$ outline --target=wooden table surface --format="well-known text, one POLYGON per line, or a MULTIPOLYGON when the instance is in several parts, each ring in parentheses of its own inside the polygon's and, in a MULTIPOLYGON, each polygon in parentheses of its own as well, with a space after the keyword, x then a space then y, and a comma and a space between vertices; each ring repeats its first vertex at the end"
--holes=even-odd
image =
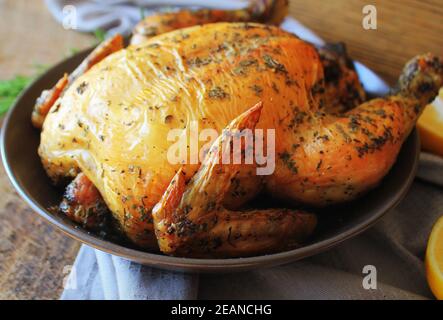
MULTIPOLYGON (((347 44, 350 55, 355 59, 364 63, 393 84, 405 61, 416 54, 428 51, 443 55, 443 0, 401 0, 377 1, 378 30, 364 30, 362 26, 362 8, 370 1, 358 0, 310 1, 292 0, 290 13, 324 39, 333 42, 343 41, 347 44)), ((9 183, 2 166, 0 166, 0 269, 0 299, 57 299, 61 293, 65 267, 72 264, 80 244, 66 237, 32 212, 15 193, 9 183)), ((18 74, 34 74, 36 64, 51 65, 67 56, 73 48, 80 49, 88 47, 94 43, 94 38, 90 35, 67 31, 57 24, 46 9, 42 0, 0 0, 0 79, 8 79, 18 74)))

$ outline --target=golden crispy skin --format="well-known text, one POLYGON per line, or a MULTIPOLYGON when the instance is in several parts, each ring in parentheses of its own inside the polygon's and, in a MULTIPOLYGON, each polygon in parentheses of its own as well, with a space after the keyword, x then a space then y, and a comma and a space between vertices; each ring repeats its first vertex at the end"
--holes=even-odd
POLYGON ((443 83, 443 60, 431 54, 414 57, 406 66, 400 78, 397 90, 384 99, 373 99, 344 114, 332 115, 321 112, 306 112, 295 107, 293 115, 282 124, 288 129, 286 135, 293 144, 279 154, 275 173, 266 180, 268 192, 282 199, 289 199, 314 206, 320 206, 349 201, 358 197, 378 184, 394 164, 402 144, 413 128, 424 107, 434 98, 443 83))
POLYGON ((288 0, 251 0, 249 6, 243 9, 235 10, 204 9, 198 10, 182 10, 177 12, 159 13, 146 17, 134 28, 131 40, 131 44, 142 44, 150 38, 154 36, 166 33, 175 30, 193 26, 219 22, 259 22, 272 24, 276 25, 280 24, 287 14, 288 10, 288 0))
POLYGON ((324 78, 325 80, 323 102, 323 110, 327 113, 342 113, 350 110, 362 103, 366 100, 366 95, 356 72, 352 61, 347 54, 345 45, 341 43, 336 44, 328 44, 318 50, 324 71, 324 78))
MULTIPOLYGON (((228 193, 237 172, 247 165, 243 164, 222 164, 222 149, 229 144, 229 133, 235 134, 235 130, 254 129, 260 117, 263 104, 259 103, 233 120, 225 130, 228 134, 221 135, 212 145, 202 165, 187 185, 185 183, 185 175, 182 169, 177 173, 160 201, 153 209, 154 224, 160 250, 166 254, 190 257, 241 257, 276 252, 296 247, 302 241, 314 231, 317 222, 316 215, 298 210, 281 209, 277 208, 262 210, 233 211, 225 208, 223 204, 224 195, 228 193)), ((242 156, 248 146, 245 142, 240 150, 230 150, 231 156, 242 156)))
POLYGON ((81 172, 67 187, 62 201, 59 207, 60 211, 72 220, 78 223, 88 229, 99 230, 102 226, 109 212, 99 192, 89 179, 81 172))
MULTIPOLYGON (((276 133, 276 169, 273 175, 263 177, 267 192, 288 200, 315 205, 323 205, 351 200, 376 185, 391 167, 405 138, 412 128, 424 104, 423 94, 417 99, 418 88, 428 95, 432 94, 433 86, 441 82, 441 62, 429 56, 416 59, 417 73, 404 83, 422 83, 433 71, 436 75, 431 86, 410 86, 390 98, 371 101, 343 115, 335 116, 324 113, 322 102, 325 98, 323 65, 315 48, 278 28, 255 24, 231 23, 219 23, 180 30, 154 37, 140 46, 132 46, 109 56, 75 81, 58 102, 59 108, 52 108, 44 123, 39 152, 47 172, 55 181, 64 177, 74 177, 81 170, 97 188, 127 236, 142 247, 156 247, 151 210, 163 195, 173 177, 182 165, 168 163, 167 152, 174 141, 168 141, 167 136, 171 128, 189 128, 192 121, 198 121, 199 128, 213 128, 220 132, 234 119, 259 101, 263 101, 263 111, 256 128, 273 128, 276 133)), ((253 197, 262 187, 262 179, 256 176, 254 171, 244 168, 236 178, 243 192, 227 192, 236 196, 224 199, 224 206, 232 209, 240 206, 253 197)), ((200 167, 196 165, 184 165, 185 178, 189 180, 200 167)))
POLYGON ((94 49, 85 59, 69 76, 66 74, 61 78, 53 88, 43 91, 40 97, 36 101, 32 114, 31 120, 34 127, 41 128, 48 112, 58 98, 62 96, 64 90, 80 76, 89 70, 94 65, 102 60, 109 55, 123 48, 123 37, 118 34, 106 40, 94 49))

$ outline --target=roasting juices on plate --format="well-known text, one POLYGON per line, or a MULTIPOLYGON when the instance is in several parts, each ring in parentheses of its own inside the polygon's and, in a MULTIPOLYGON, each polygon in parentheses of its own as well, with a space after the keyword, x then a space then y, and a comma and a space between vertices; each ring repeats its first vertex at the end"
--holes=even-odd
MULTIPOLYGON (((74 73, 66 77, 54 89, 48 90, 38 102, 33 115, 33 125, 42 129, 39 153, 45 170, 56 184, 71 181, 60 209, 72 219, 90 228, 97 228, 105 217, 111 217, 116 229, 136 245, 147 250, 160 250, 165 254, 188 257, 240 257, 283 251, 299 246, 314 232, 317 222, 315 208, 352 201, 378 185, 393 165, 403 143, 413 128, 424 107, 434 98, 443 83, 443 60, 431 54, 417 56, 406 65, 396 89, 388 96, 367 101, 356 72, 343 51, 326 48, 319 49, 278 27, 255 23, 220 22, 220 14, 205 13, 205 22, 219 22, 195 26, 178 24, 162 33, 144 31, 160 30, 157 18, 148 17, 134 32, 145 32, 133 44, 124 49, 119 35, 109 39, 98 47, 74 73), (227 141, 224 133, 217 137, 210 146, 203 161, 196 163, 170 163, 167 153, 174 141, 167 140, 168 132, 178 128, 188 128, 196 122, 199 128, 227 132, 258 129, 275 131, 275 169, 268 175, 256 175, 258 163, 222 163, 220 151, 227 141), (289 203, 287 208, 255 208, 253 199, 260 194, 289 203)), ((231 150, 229 156, 244 159, 249 146, 242 144, 238 154, 231 150)), ((177 13, 167 16, 172 20, 183 13, 177 13)))

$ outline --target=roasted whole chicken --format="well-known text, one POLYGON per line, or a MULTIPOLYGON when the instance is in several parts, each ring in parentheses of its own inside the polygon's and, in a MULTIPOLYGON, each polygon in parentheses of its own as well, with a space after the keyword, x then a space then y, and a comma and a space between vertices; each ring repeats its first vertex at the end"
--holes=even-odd
MULTIPOLYGON (((121 36, 115 36, 99 46, 73 74, 67 75, 38 99, 32 118, 34 125, 41 130, 41 143, 38 151, 45 169, 54 182, 63 185, 70 182, 60 209, 72 219, 90 228, 98 226, 106 216, 113 216, 117 229, 135 244, 148 250, 159 249, 166 254, 191 257, 238 257, 282 251, 297 246, 314 231, 317 219, 315 214, 295 209, 299 205, 315 208, 354 200, 378 184, 394 164, 402 144, 413 128, 424 106, 434 98, 443 83, 443 60, 430 54, 418 56, 407 63, 396 87, 389 96, 364 102, 365 95, 356 73, 342 48, 318 48, 275 26, 245 21, 279 23, 286 1, 255 1, 248 9, 232 12, 216 10, 171 13, 148 17, 135 29, 132 44, 124 49, 121 36), (205 151, 205 160, 197 163, 170 163, 167 153, 173 143, 167 137, 171 129, 186 129, 196 122, 199 129, 215 129, 218 133, 246 129, 275 129, 275 167, 270 175, 256 175, 259 163, 220 164, 221 146, 228 141, 223 133, 205 151), (252 200, 259 194, 282 200, 289 208, 254 208, 252 200), (278 7, 280 14, 273 12, 278 7)), ((238 157, 244 158, 247 145, 242 143, 238 157)), ((189 156, 202 150, 189 146, 189 156)))

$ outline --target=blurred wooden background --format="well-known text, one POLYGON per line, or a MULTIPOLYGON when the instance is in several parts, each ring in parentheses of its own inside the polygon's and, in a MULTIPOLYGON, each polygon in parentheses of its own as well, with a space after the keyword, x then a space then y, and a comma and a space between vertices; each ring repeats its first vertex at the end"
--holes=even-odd
MULTIPOLYGON (((386 1, 342 0, 327 1, 321 0, 304 1, 300 0, 290 0, 291 6, 290 13, 315 32, 326 41, 335 42, 341 41, 346 43, 351 57, 362 62, 377 72, 392 84, 399 74, 404 63, 414 55, 428 51, 443 55, 443 0, 392 0, 386 1), (362 26, 362 7, 367 4, 376 4, 378 19, 378 30, 364 30, 362 26)), ((73 263, 79 244, 63 235, 37 216, 19 199, 6 178, 3 167, 0 166, 0 264, 0 299, 57 299, 61 293, 65 267, 73 263)), ((71 53, 72 49, 82 49, 90 46, 95 42, 94 38, 90 35, 65 30, 55 22, 44 6, 43 0, 0 0, 0 79, 9 79, 18 74, 33 75, 37 64, 50 65, 62 60, 71 53)))
POLYGON ((291 4, 290 14, 313 30, 325 40, 333 42, 342 41, 346 43, 351 57, 364 63, 392 84, 395 82, 405 62, 417 54, 428 52, 443 55, 443 0, 397 0, 371 1, 359 0, 305 1, 293 0, 291 4), (365 30, 362 26, 362 7, 368 4, 376 5, 378 19, 377 30, 365 30))

